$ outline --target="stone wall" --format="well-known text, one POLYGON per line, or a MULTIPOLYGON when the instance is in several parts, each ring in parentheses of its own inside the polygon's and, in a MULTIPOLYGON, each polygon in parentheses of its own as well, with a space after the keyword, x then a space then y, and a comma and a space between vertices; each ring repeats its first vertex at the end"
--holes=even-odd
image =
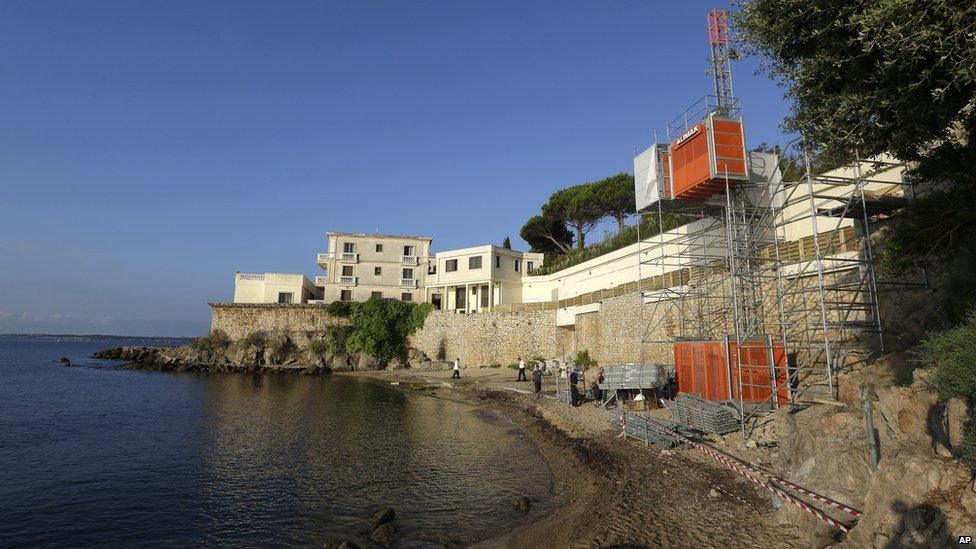
POLYGON ((328 314, 325 308, 319 305, 291 304, 287 305, 275 304, 255 304, 211 303, 212 313, 211 330, 220 329, 227 333, 232 340, 239 340, 256 331, 285 334, 295 340, 305 340, 310 333, 322 333, 332 326, 345 324, 345 319, 334 317, 328 314))
POLYGON ((521 312, 488 312, 466 315, 443 311, 435 311, 428 316, 422 329, 410 337, 410 345, 434 359, 451 360, 459 356, 463 367, 475 367, 496 364, 506 365, 516 362, 519 357, 528 358, 538 355, 548 359, 562 356, 567 351, 557 333, 555 311, 521 312))

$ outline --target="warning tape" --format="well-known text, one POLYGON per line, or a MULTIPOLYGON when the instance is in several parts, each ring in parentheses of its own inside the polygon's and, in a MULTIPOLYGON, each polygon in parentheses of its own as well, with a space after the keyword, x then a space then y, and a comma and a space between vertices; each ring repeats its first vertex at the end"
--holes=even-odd
MULTIPOLYGON (((645 422, 649 427, 675 438, 698 449, 783 500, 798 507, 823 522, 846 533, 853 527, 830 517, 825 512, 802 501, 783 490, 773 484, 779 484, 785 488, 798 492, 815 500, 847 513, 856 518, 862 515, 862 512, 851 507, 764 472, 759 469, 723 452, 685 436, 676 430, 660 424, 652 420, 645 422)), ((621 415, 621 427, 625 426, 624 411, 621 415)))

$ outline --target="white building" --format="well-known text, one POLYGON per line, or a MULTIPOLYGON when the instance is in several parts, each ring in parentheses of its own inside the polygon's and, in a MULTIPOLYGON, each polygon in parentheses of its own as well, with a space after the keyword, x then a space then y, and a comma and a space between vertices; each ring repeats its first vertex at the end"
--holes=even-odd
POLYGON ((521 302, 523 282, 526 276, 543 264, 544 256, 540 253, 522 252, 491 245, 437 252, 431 264, 426 286, 426 300, 434 304, 438 309, 469 313, 491 310, 492 306, 521 302))
POLYGON ((238 272, 235 276, 235 282, 234 303, 261 303, 302 304, 321 299, 321 289, 316 287, 308 278, 301 274, 287 273, 244 273, 238 272))

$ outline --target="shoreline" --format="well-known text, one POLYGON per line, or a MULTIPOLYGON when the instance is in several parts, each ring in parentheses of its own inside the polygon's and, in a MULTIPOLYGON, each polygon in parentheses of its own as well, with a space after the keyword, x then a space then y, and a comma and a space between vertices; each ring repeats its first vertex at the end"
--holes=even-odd
POLYGON ((448 371, 359 371, 334 374, 384 382, 402 390, 445 389, 459 393, 468 400, 498 408, 514 417, 536 446, 552 473, 556 496, 551 512, 537 520, 479 542, 473 547, 581 547, 626 546, 661 547, 694 545, 705 547, 752 546, 792 547, 801 542, 802 534, 796 526, 776 523, 772 514, 776 511, 770 499, 740 478, 685 448, 666 450, 619 439, 610 427, 606 412, 587 403, 575 409, 557 401, 511 390, 519 388, 509 370, 463 369, 461 382, 450 382, 448 371))

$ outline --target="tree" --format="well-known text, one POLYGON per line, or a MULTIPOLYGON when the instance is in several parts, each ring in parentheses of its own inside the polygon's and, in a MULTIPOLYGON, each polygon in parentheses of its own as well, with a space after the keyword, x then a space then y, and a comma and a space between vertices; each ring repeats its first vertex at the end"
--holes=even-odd
POLYGON ((747 52, 761 55, 763 69, 782 85, 792 103, 792 114, 785 120, 785 128, 799 132, 811 145, 832 156, 851 158, 856 151, 864 157, 888 152, 903 160, 918 162, 919 172, 965 166, 971 184, 975 142, 964 137, 976 131, 976 41, 972 36, 976 14, 976 3, 962 1, 880 0, 873 2, 847 2, 836 0, 754 0, 743 4, 734 18, 747 52))
POLYGON ((593 183, 595 187, 594 195, 597 207, 603 214, 616 220, 618 227, 618 231, 622 231, 626 226, 625 221, 627 216, 635 214, 636 206, 634 180, 634 176, 622 172, 593 183))
POLYGON ((520 234, 521 238, 529 244, 533 252, 551 253, 560 254, 572 250, 573 238, 572 232, 568 230, 563 221, 542 215, 538 215, 529 219, 521 229, 520 234))
POLYGON ((512 249, 512 247, 510 239, 507 235, 503 240, 502 247, 505 249, 512 249))
POLYGON ((542 208, 544 216, 562 220, 575 231, 577 248, 582 250, 585 246, 585 237, 599 222, 604 216, 597 203, 596 185, 592 183, 583 183, 557 191, 551 195, 549 200, 542 208))

